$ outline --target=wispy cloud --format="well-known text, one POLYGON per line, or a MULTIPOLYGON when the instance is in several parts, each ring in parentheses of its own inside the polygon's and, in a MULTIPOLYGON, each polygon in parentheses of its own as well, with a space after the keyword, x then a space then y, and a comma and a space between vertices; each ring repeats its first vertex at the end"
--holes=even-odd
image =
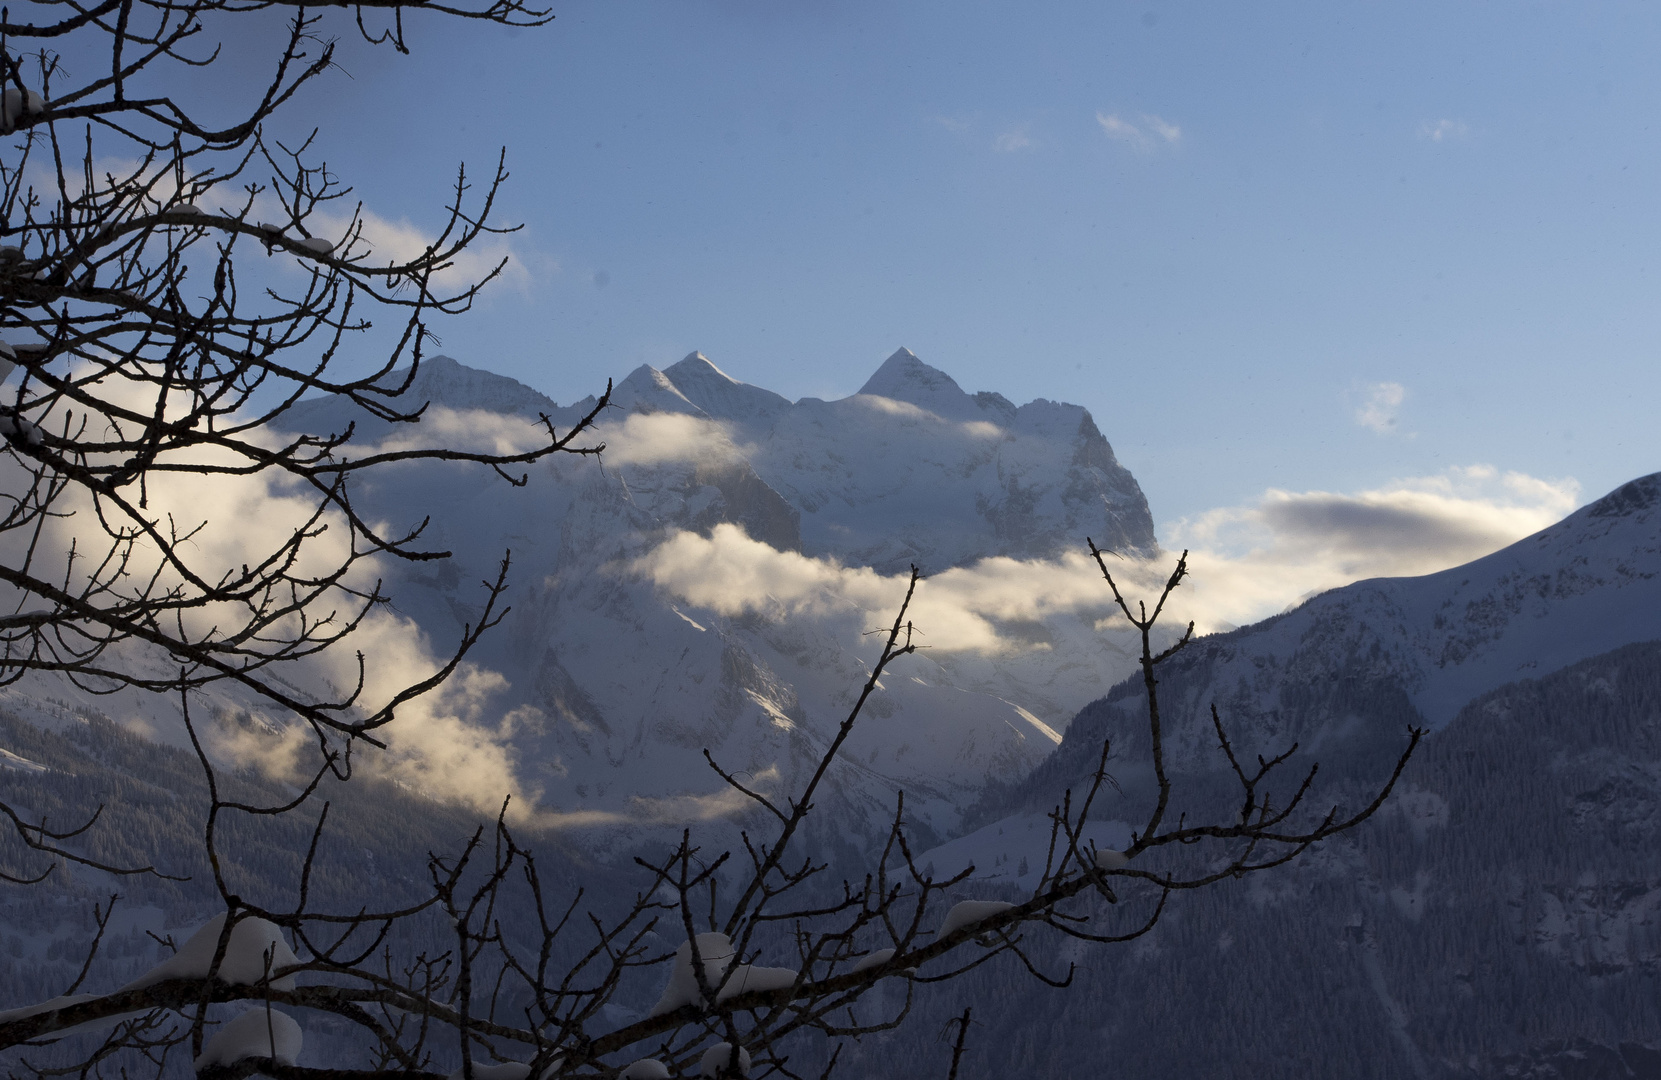
MULTIPOLYGON (((1249 505, 1220 508, 1165 527, 1170 547, 1191 549, 1192 587, 1176 599, 1175 623, 1193 618, 1203 632, 1243 624, 1275 614, 1311 594, 1374 576, 1426 574, 1478 558, 1553 523, 1574 508, 1580 488, 1573 480, 1551 481, 1474 465, 1428 477, 1407 478, 1357 493, 1268 491, 1249 505)), ((706 536, 680 532, 629 567, 684 602, 729 616, 753 612, 780 619, 861 617, 867 623, 888 609, 904 583, 871 570, 771 548, 724 524, 706 536)), ((988 559, 933 576, 920 587, 912 613, 940 651, 1006 656, 1049 647, 1031 632, 1033 625, 1078 618, 1105 626, 1114 620, 1112 604, 1087 556, 1080 552, 1052 560, 988 559)), ((1170 570, 1170 558, 1114 563, 1115 574, 1143 593, 1156 590, 1170 570)))
POLYGON ((1140 151, 1147 152, 1163 146, 1177 145, 1181 140, 1182 132, 1180 127, 1152 114, 1140 114, 1136 123, 1128 120, 1116 113, 1111 114, 1098 112, 1095 119, 1108 137, 1127 144, 1140 151))
MULTIPOLYGON (((437 289, 460 289, 482 280, 505 261, 497 281, 523 291, 533 283, 527 260, 514 250, 506 237, 484 233, 432 277, 437 289)), ((361 231, 358 241, 347 254, 355 257, 367 251, 369 264, 384 265, 388 262, 411 262, 421 257, 435 241, 435 237, 406 219, 390 220, 366 209, 360 212, 361 231)), ((319 212, 307 223, 312 232, 337 243, 345 239, 350 222, 349 216, 329 212, 319 212)), ((557 263, 544 259, 540 268, 545 274, 557 271, 557 263)))
POLYGON ((1578 503, 1579 485, 1573 479, 1545 480, 1480 464, 1426 477, 1409 477, 1356 493, 1267 491, 1251 504, 1216 509, 1162 528, 1170 545, 1189 548, 1195 570, 1193 604, 1203 625, 1242 624, 1263 618, 1308 595, 1370 577, 1422 575, 1455 566, 1497 550, 1561 519, 1578 503))
MULTIPOLYGON (((754 448, 736 446, 726 424, 678 412, 632 413, 620 420, 603 420, 592 427, 591 442, 605 444, 603 460, 607 466, 635 465, 652 466, 675 462, 691 464, 723 464, 754 448)), ((404 451, 436 445, 472 452, 505 455, 523 453, 546 444, 547 430, 538 422, 483 410, 457 410, 433 404, 423 413, 421 424, 399 428, 383 440, 368 446, 366 453, 404 451)))
POLYGON ((1177 143, 1181 138, 1181 129, 1177 125, 1171 124, 1154 115, 1144 114, 1142 118, 1145 123, 1154 134, 1168 143, 1177 143))
POLYGON ((976 115, 962 116, 935 116, 932 121, 953 134, 968 136, 970 145, 987 145, 980 141, 985 138, 985 130, 989 128, 995 132, 990 141, 990 148, 999 153, 1013 153, 1034 148, 1039 144, 1030 132, 1031 124, 1024 122, 1011 123, 993 118, 989 119, 976 115))
MULTIPOLYGON (((405 218, 389 219, 364 206, 357 209, 356 236, 350 248, 343 247, 354 229, 353 213, 332 208, 333 204, 312 212, 305 221, 308 232, 337 244, 336 255, 365 261, 368 265, 385 267, 389 262, 407 263, 421 258, 438 236, 405 218)), ((440 290, 461 290, 483 279, 502 265, 497 281, 524 292, 536 279, 558 274, 560 267, 554 258, 513 245, 506 236, 486 232, 433 274, 433 285, 440 290)), ((245 192, 226 184, 196 198, 202 209, 212 214, 238 215, 247 206, 249 222, 286 223, 291 219, 285 206, 269 192, 262 192, 249 203, 245 192)), ((151 199, 166 203, 176 196, 178 188, 170 172, 135 160, 111 157, 96 161, 94 175, 101 178, 107 175, 146 186, 151 199)), ((42 191, 56 188, 56 178, 43 166, 32 165, 29 179, 42 191)), ((82 184, 79 172, 70 171, 71 196, 80 196, 82 184)), ((244 250, 257 251, 256 245, 247 244, 244 250)))
POLYGON ((1033 139, 1029 136, 1024 128, 1016 128, 1004 132, 998 135, 993 144, 994 149, 1003 153, 1008 153, 1030 148, 1036 145, 1033 139))
POLYGON ((1422 123, 1419 130, 1419 137, 1434 142, 1456 141, 1466 139, 1469 134, 1469 127, 1464 121, 1446 118, 1427 120, 1422 123))
POLYGON ((1355 422, 1361 426, 1382 434, 1392 434, 1398 431, 1398 412, 1406 397, 1406 390, 1402 384, 1393 382, 1378 382, 1366 387, 1366 398, 1355 413, 1355 422))

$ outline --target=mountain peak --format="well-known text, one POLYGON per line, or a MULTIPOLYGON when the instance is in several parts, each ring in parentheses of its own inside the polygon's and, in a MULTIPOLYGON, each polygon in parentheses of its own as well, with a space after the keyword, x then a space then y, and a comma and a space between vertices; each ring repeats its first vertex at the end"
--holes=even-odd
POLYGON ((789 400, 771 391, 742 382, 725 373, 700 352, 695 351, 661 373, 686 400, 716 419, 735 421, 765 420, 790 407, 789 400))
POLYGON ((1649 509, 1661 501, 1661 473, 1655 473, 1633 480, 1605 496, 1587 508, 1585 512, 1587 517, 1619 517, 1649 509))
POLYGON ((884 362, 858 392, 913 404, 946 417, 957 418, 980 416, 978 406, 950 375, 923 362, 907 348, 901 347, 884 362))
POLYGON ((644 413, 665 412, 702 413, 701 409, 684 395, 666 372, 660 371, 648 364, 641 364, 619 383, 613 391, 612 403, 625 409, 644 413))
POLYGON ((901 400, 912 401, 911 395, 921 391, 934 394, 944 391, 960 396, 967 396, 951 376, 923 362, 910 350, 902 346, 885 361, 858 392, 901 400))
MULTIPOLYGON (((411 408, 427 400, 435 405, 458 409, 473 409, 529 416, 557 411, 560 407, 546 396, 514 379, 462 364, 454 358, 440 354, 423 359, 402 402, 411 408)), ((399 369, 389 381, 401 379, 408 369, 399 369)))
POLYGON ((681 360, 665 369, 665 373, 674 381, 679 377, 700 378, 716 377, 730 383, 739 384, 739 380, 734 379, 719 368, 700 351, 694 350, 681 360))

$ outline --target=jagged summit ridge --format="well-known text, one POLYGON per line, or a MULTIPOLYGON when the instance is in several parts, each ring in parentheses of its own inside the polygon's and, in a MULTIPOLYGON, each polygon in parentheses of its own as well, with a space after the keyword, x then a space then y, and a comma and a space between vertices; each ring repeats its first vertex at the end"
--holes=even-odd
POLYGON ((931 573, 988 557, 1049 558, 1083 546, 1086 535, 1111 536, 1126 549, 1151 552, 1158 547, 1146 501, 1134 478, 1121 466, 1084 407, 1041 400, 1017 408, 998 394, 969 395, 949 376, 902 347, 887 359, 855 395, 829 402, 807 397, 790 406, 780 397, 726 378, 697 354, 672 367, 669 379, 712 417, 734 420, 734 434, 759 475, 801 513, 803 550, 892 573, 916 563, 931 573), (731 403, 739 392, 747 393, 742 410, 731 403))
MULTIPOLYGON (((805 398, 793 403, 778 393, 732 378, 697 350, 663 370, 643 363, 616 385, 611 402, 626 414, 678 413, 721 424, 759 483, 799 515, 801 551, 899 573, 915 562, 931 573, 989 557, 1048 558, 1082 546, 1086 535, 1124 551, 1157 550, 1151 515, 1136 479, 1118 463, 1108 441, 1082 406, 1038 399, 1018 408, 997 393, 968 394, 948 375, 901 347, 880 366, 858 393, 835 401, 805 398)), ((466 407, 497 399, 522 414, 557 408, 551 401, 513 381, 447 361, 438 378, 418 380, 424 393, 430 384, 436 404, 466 407)), ((591 400, 553 414, 564 424, 591 400)))
POLYGON ((688 413, 699 415, 704 413, 685 396, 665 372, 643 363, 614 387, 611 404, 627 411, 644 413, 665 412, 688 413))
POLYGON ((706 380, 719 385, 737 386, 746 385, 740 380, 735 379, 719 368, 700 351, 694 350, 680 361, 664 370, 676 383, 693 384, 706 380))
POLYGON ((908 348, 902 346, 883 362, 858 392, 905 400, 904 395, 919 388, 930 391, 948 391, 960 395, 965 394, 950 375, 925 363, 908 348))
POLYGON ((793 405, 788 399, 771 391, 736 380, 722 371, 700 352, 695 351, 662 372, 687 400, 712 418, 723 420, 747 421, 771 417, 793 405))

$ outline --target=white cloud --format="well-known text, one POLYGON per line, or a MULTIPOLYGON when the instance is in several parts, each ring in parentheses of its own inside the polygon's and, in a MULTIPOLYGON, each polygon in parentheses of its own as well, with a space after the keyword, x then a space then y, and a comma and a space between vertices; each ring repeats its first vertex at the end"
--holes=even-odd
POLYGON ((1123 142, 1140 151, 1150 151, 1162 145, 1176 145, 1183 136, 1180 127, 1152 114, 1140 114, 1140 124, 1130 122, 1117 114, 1106 114, 1098 112, 1095 119, 1110 138, 1123 142))
POLYGON ((725 425, 718 422, 679 413, 631 413, 622 423, 608 422, 597 425, 593 438, 607 446, 602 460, 611 465, 656 465, 671 461, 683 461, 712 463, 732 459, 738 452, 725 425))
MULTIPOLYGON (((776 618, 851 618, 874 626, 905 592, 904 577, 880 575, 869 567, 848 567, 832 560, 779 551, 748 537, 740 527, 723 523, 707 537, 681 531, 629 567, 686 602, 729 616, 755 611, 776 618)), ((1058 614, 1088 612, 1106 616, 1111 597, 1079 587, 1096 573, 1083 552, 1054 561, 1024 561, 999 557, 928 577, 920 586, 910 615, 931 648, 994 654, 1022 651, 1033 647, 1025 637, 1005 634, 1000 623, 1033 623, 1058 614)))
POLYGON ((1145 142, 1146 136, 1139 128, 1123 120, 1115 114, 1105 114, 1098 112, 1095 118, 1109 137, 1139 145, 1145 142))
POLYGON ((419 425, 400 425, 387 437, 376 443, 365 445, 360 452, 364 456, 386 452, 404 451, 441 446, 455 450, 507 456, 526 452, 547 444, 547 430, 537 421, 484 410, 457 410, 434 404, 423 411, 419 425))
POLYGON ((960 133, 969 131, 973 126, 973 122, 970 118, 954 117, 934 117, 935 122, 949 131, 960 133))
MULTIPOLYGON (((1171 625, 1193 619, 1204 632, 1257 621, 1320 591, 1370 577, 1429 573, 1478 558, 1561 519, 1578 501, 1578 485, 1475 466, 1428 477, 1408 478, 1358 493, 1268 491, 1251 505, 1220 508, 1165 528, 1170 549, 1190 548, 1191 585, 1172 600, 1171 625)), ((755 612, 772 619, 853 619, 864 630, 879 624, 905 589, 903 579, 792 552, 781 552, 748 537, 735 525, 720 525, 708 537, 681 532, 628 567, 685 602, 728 616, 755 612)), ((1031 627, 1068 617, 1106 628, 1123 624, 1094 564, 1083 551, 1050 560, 989 559, 936 575, 920 584, 911 614, 927 645, 944 652, 1006 657, 1051 647, 1031 627)), ((1128 596, 1153 596, 1171 569, 1172 557, 1109 562, 1128 596)))
MULTIPOLYGON (((364 259, 369 266, 384 266, 390 262, 408 262, 421 257, 437 238, 404 218, 394 221, 365 208, 358 208, 359 238, 350 250, 338 250, 353 226, 352 214, 325 207, 312 212, 305 223, 311 233, 337 244, 337 254, 364 259)), ((506 236, 484 232, 432 277, 436 290, 458 291, 482 280, 502 262, 507 261, 496 281, 524 291, 532 284, 533 276, 547 277, 559 272, 558 261, 543 255, 516 250, 506 236)), ((94 167, 98 190, 108 187, 104 177, 113 175, 119 183, 136 182, 144 185, 153 200, 170 201, 179 190, 170 169, 124 157, 99 158, 94 167)), ((209 214, 238 214, 247 204, 247 194, 240 189, 227 185, 212 189, 196 201, 209 214)), ((266 191, 255 198, 248 212, 248 222, 288 222, 288 211, 274 195, 266 191)), ((29 179, 40 191, 56 190, 56 175, 38 160, 31 164, 29 179)), ((84 185, 82 172, 72 169, 66 175, 70 197, 80 197, 84 185)), ((257 245, 247 245, 245 253, 257 252, 257 245)))
MULTIPOLYGON (((622 420, 604 420, 595 424, 584 443, 605 445, 603 463, 613 466, 630 465, 652 466, 671 462, 718 464, 741 454, 724 423, 681 413, 632 413, 622 420)), ((400 427, 382 441, 364 447, 363 455, 440 446, 456 450, 507 456, 526 452, 547 445, 548 433, 539 421, 482 410, 456 410, 433 404, 423 413, 421 424, 400 427)))
MULTIPOLYGON (((433 286, 439 291, 463 289, 481 281, 505 259, 506 263, 496 281, 523 290, 531 284, 531 276, 525 259, 516 253, 505 236, 484 233, 433 275, 433 286)), ((359 211, 360 239, 346 254, 353 258, 363 257, 369 265, 385 265, 389 262, 406 263, 421 258, 435 238, 405 218, 394 221, 366 209, 359 211)), ((339 244, 345 240, 352 220, 347 215, 318 211, 308 220, 307 227, 314 234, 339 244)), ((557 264, 550 263, 543 271, 557 270, 557 264)))
POLYGON ((1181 140, 1181 129, 1176 125, 1168 123, 1158 116, 1149 114, 1143 114, 1142 119, 1153 132, 1157 136, 1168 143, 1175 143, 1181 140))
POLYGON ((1169 546, 1190 548, 1194 571, 1192 605, 1203 626, 1247 623, 1267 616, 1312 593, 1372 577, 1422 575, 1455 566, 1497 550, 1563 518, 1578 502, 1579 486, 1574 480, 1549 481, 1480 464, 1431 476, 1395 480, 1379 488, 1351 494, 1270 490, 1252 504, 1217 509, 1163 528, 1169 546))
MULTIPOLYGON (((510 744, 515 715, 500 718, 492 707, 509 684, 498 672, 463 663, 441 687, 399 708, 395 722, 383 731, 390 749, 369 759, 372 768, 430 796, 491 812, 500 809, 504 796, 514 795, 514 808, 521 813, 531 808, 540 793, 521 782, 517 757, 510 744)), ((383 612, 365 624, 351 645, 365 654, 373 668, 364 692, 367 700, 376 704, 439 667, 436 651, 413 621, 383 612)), ((356 672, 353 648, 337 648, 323 654, 333 669, 328 673, 335 684, 349 686, 356 672)))
POLYGON ((994 141, 994 149, 1000 152, 1008 153, 1030 148, 1035 145, 1034 140, 1028 135, 1024 129, 1017 128, 1002 133, 994 141))
MULTIPOLYGON (((651 466, 674 462, 718 464, 732 460, 744 451, 732 441, 728 427, 720 422, 681 413, 632 413, 622 420, 604 420, 595 424, 584 443, 606 445, 602 460, 608 466, 638 465, 651 466)), ((482 410, 456 410, 433 404, 423 413, 421 425, 397 428, 389 437, 363 448, 364 455, 437 446, 458 450, 507 456, 526 452, 547 445, 548 433, 539 421, 482 410)), ((961 424, 973 434, 980 434, 980 428, 992 428, 993 437, 1003 434, 990 424, 961 424)))
POLYGON ((1468 125, 1462 120, 1443 118, 1435 120, 1427 120, 1422 123, 1419 130, 1419 137, 1434 142, 1454 141, 1466 139, 1469 133, 1468 125))
MULTIPOLYGON (((147 480, 147 518, 191 535, 177 550, 207 582, 233 577, 241 567, 262 564, 299 528, 315 530, 288 571, 295 579, 321 578, 343 564, 350 554, 351 532, 336 513, 313 520, 315 497, 302 485, 275 473, 248 476, 153 472, 147 480)), ((509 738, 515 717, 497 718, 491 706, 508 684, 500 674, 465 663, 437 690, 399 706, 394 723, 376 733, 390 744, 385 753, 359 746, 354 758, 366 767, 436 797, 494 812, 509 793, 528 809, 537 793, 521 783, 509 738)), ((276 665, 269 673, 302 693, 335 699, 359 684, 359 655, 364 656, 359 714, 371 712, 439 668, 448 646, 432 642, 412 620, 378 607, 343 642, 308 659, 276 665)), ((252 764, 277 775, 314 768, 316 737, 264 698, 224 682, 208 692, 231 709, 265 717, 251 727, 222 727, 210 734, 220 760, 252 764)), ((34 559, 37 573, 79 587, 113 545, 83 488, 70 488, 53 508, 63 514, 49 519, 34 559)), ((139 542, 129 554, 114 589, 138 589, 153 581, 157 593, 180 583, 179 574, 163 565, 154 546, 139 542)), ((220 634, 247 621, 243 604, 225 604, 179 612, 183 632, 198 639, 220 634)), ((312 634, 325 625, 338 625, 360 606, 354 596, 334 590, 315 599, 305 612, 312 634)), ((134 642, 119 646, 116 662, 129 670, 163 675, 177 666, 170 657, 134 642)), ((386 571, 375 556, 358 561, 341 586, 363 593, 386 571)), ((261 631, 266 641, 301 633, 298 613, 261 631)), ((0 478, 9 490, 24 490, 15 460, 0 454, 0 478)), ((17 546, 30 538, 0 533, 0 552, 13 566, 22 563, 17 546)), ((145 387, 104 386, 111 399, 143 398, 145 387)), ((106 503, 100 511, 112 528, 124 525, 118 509, 106 503)), ((465 426, 466 414, 435 415, 434 420, 465 426)), ((0 591, 0 605, 16 604, 16 594, 0 591)), ((215 452, 197 449, 192 460, 212 460, 215 452)), ((512 443, 512 432, 498 437, 512 443)))
POLYGON ((1355 419, 1358 424, 1371 430, 1383 434, 1395 433, 1397 429, 1398 412, 1406 397, 1406 390, 1401 384, 1393 382, 1382 382, 1369 385, 1366 389, 1367 396, 1363 404, 1356 410, 1355 419))

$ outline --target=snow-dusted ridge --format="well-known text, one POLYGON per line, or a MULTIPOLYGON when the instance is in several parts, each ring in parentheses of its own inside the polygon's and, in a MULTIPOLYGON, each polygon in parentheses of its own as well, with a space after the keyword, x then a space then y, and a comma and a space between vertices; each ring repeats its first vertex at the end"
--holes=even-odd
MULTIPOLYGON (((1284 1061, 1291 1076, 1309 1072, 1309 1061, 1369 1062, 1378 1077, 1649 1076, 1661 1058, 1651 986, 1661 966, 1661 724, 1661 473, 1636 479, 1539 533, 1469 564, 1423 577, 1367 580, 1324 593, 1275 618, 1197 641, 1160 671, 1160 698, 1178 811, 1227 817, 1239 799, 1209 721, 1215 703, 1241 756, 1303 746, 1281 798, 1317 759, 1316 806, 1348 805, 1387 774, 1411 724, 1432 728, 1378 816, 1277 871, 1180 898, 1152 933, 1127 950, 1084 954, 1060 948, 1050 962, 1081 961, 1074 993, 1107 1022, 1082 1029, 1060 1010, 1018 1006, 991 1016, 987 1041, 1062 1047, 1050 1067, 1060 1076, 1112 1059, 1129 1075, 1243 1076, 1284 1061), (1233 1016, 1228 1039, 1191 1040, 1193 1016, 1233 1016)), ((1110 769, 1123 784, 1098 800, 1097 848, 1121 844, 1151 806, 1144 695, 1135 679, 1080 712, 1056 753, 1022 783, 990 795, 970 818, 975 831, 916 856, 942 874, 976 866, 973 888, 1031 889, 1047 844, 1046 811, 1067 786, 1077 791, 1111 738, 1110 769)))
MULTIPOLYGON (((1661 477, 1660 473, 1638 478, 1532 536, 1468 564, 1421 577, 1370 579, 1322 593, 1288 612, 1244 628, 1199 639, 1162 669, 1161 704, 1168 750, 1180 768, 1203 772, 1220 766, 1208 711, 1215 703, 1239 747, 1254 753, 1298 742, 1314 759, 1367 747, 1378 757, 1409 723, 1440 731, 1470 701, 1501 686, 1541 676, 1632 643, 1661 639, 1661 477)), ((1055 756, 1015 789, 995 798, 982 813, 1030 811, 1092 767, 1103 738, 1110 736, 1128 761, 1145 751, 1144 699, 1138 686, 1128 680, 1080 713, 1055 756)))
POLYGON ((1200 652, 1225 664, 1218 677, 1233 682, 1237 701, 1247 685, 1265 680, 1245 677, 1245 665, 1265 665, 1304 679, 1335 670, 1376 645, 1375 670, 1395 676, 1433 729, 1443 726, 1473 697, 1520 678, 1542 675, 1628 643, 1661 637, 1661 473, 1633 481, 1555 524, 1504 549, 1459 567, 1421 577, 1367 580, 1322 594, 1282 617, 1215 639, 1200 652))

